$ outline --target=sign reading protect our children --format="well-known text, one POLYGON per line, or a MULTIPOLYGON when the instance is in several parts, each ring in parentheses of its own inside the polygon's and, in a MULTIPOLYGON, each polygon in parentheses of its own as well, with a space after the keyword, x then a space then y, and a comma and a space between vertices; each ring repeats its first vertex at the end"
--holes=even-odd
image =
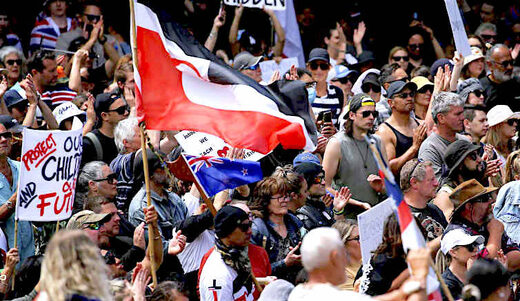
POLYGON ((71 215, 74 201, 75 189, 81 161, 83 136, 81 128, 69 131, 41 131, 24 128, 23 133, 23 141, 20 168, 16 214, 16 218, 20 220, 37 221, 54 221, 68 219, 71 215))

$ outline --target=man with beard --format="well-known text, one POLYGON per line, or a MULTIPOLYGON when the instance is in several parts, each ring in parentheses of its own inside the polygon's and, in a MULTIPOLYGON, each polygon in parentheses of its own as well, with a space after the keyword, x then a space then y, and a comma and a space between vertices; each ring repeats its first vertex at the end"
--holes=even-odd
POLYGON ((426 162, 416 159, 406 162, 401 170, 400 185, 403 194, 403 198, 410 208, 413 214, 427 233, 428 247, 434 252, 440 248, 441 236, 448 223, 443 213, 436 205, 429 203, 430 200, 435 197, 436 190, 438 186, 438 182, 435 177, 431 162, 426 162))
POLYGON ((464 140, 457 140, 449 146, 446 150, 444 158, 448 169, 448 174, 441 186, 433 203, 440 208, 444 213, 445 217, 448 219, 455 207, 449 196, 453 191, 454 188, 463 182, 468 180, 475 179, 481 183, 487 185, 486 168, 486 162, 483 161, 479 153, 480 146, 476 145, 464 140))
POLYGON ((480 79, 481 83, 486 95, 485 103, 488 108, 492 108, 495 106, 500 104, 507 105, 515 112, 520 110, 520 84, 516 78, 513 78, 513 65, 514 61, 511 55, 509 48, 503 44, 496 44, 486 53, 486 63, 490 72, 488 76, 480 79))
POLYGON ((501 249, 507 258, 507 266, 510 271, 514 271, 520 268, 520 249, 518 244, 514 243, 504 231, 504 227, 502 223, 493 217, 492 213, 493 203, 495 202, 497 187, 485 187, 476 180, 472 179, 457 186, 449 196, 454 203, 455 207, 451 216, 450 223, 446 229, 445 233, 455 229, 462 229, 470 235, 482 235, 485 239, 484 246, 486 247, 479 249, 478 257, 495 259, 501 249))

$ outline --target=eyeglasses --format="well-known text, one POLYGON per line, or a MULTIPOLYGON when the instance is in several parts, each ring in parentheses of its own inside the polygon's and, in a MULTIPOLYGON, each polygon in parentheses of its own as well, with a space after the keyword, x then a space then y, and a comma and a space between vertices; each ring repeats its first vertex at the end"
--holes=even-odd
POLYGON ((358 236, 351 238, 350 238, 345 241, 359 241, 360 240, 360 236, 358 234, 358 236))
POLYGON ((6 59, 6 64, 9 65, 14 65, 15 63, 19 66, 23 65, 22 64, 22 59, 8 59, 7 61, 6 59))
POLYGON ((484 92, 481 90, 475 90, 471 92, 471 93, 475 94, 476 97, 480 97, 484 96, 484 92))
POLYGON ((124 105, 122 106, 112 110, 108 110, 107 112, 115 112, 120 115, 124 115, 125 113, 130 111, 130 107, 128 105, 124 105))
POLYGON ((509 66, 513 66, 514 62, 514 60, 505 60, 507 61, 499 62, 494 61, 495 64, 500 65, 504 68, 507 68, 509 66))
POLYGON ((394 97, 398 97, 404 99, 408 98, 409 97, 413 98, 415 96, 416 92, 414 91, 406 93, 400 93, 395 95, 394 97))
POLYGON ((271 197, 271 200, 280 200, 278 201, 288 199, 291 197, 288 195, 284 195, 276 197, 271 197))
POLYGON ((409 44, 408 47, 413 50, 420 48, 421 48, 425 45, 423 44, 409 44))
POLYGON ((317 70, 318 68, 318 66, 321 70, 325 71, 329 69, 329 64, 325 63, 323 63, 311 62, 309 65, 310 69, 313 70, 317 70))
POLYGON ((97 182, 107 181, 107 183, 112 185, 117 179, 117 175, 115 173, 111 173, 113 174, 109 174, 106 178, 99 179, 95 179, 92 181, 97 182))
POLYGON ((485 34, 481 34, 480 36, 483 40, 487 40, 496 39, 497 35, 491 35, 485 34))
POLYGON ((259 69, 259 64, 255 64, 255 65, 247 67, 242 68, 242 70, 250 70, 254 71, 258 69, 259 69))
POLYGON ((429 91, 431 93, 433 93, 433 88, 434 90, 433 86, 429 85, 427 85, 421 88, 422 89, 417 90, 417 93, 425 94, 426 93, 429 91))
POLYGON ((373 110, 369 110, 367 111, 363 111, 362 113, 362 117, 365 118, 369 117, 371 114, 374 118, 378 118, 379 114, 379 112, 375 110, 371 111, 373 110))
POLYGON ((246 232, 251 228, 252 224, 253 223, 250 220, 246 223, 241 223, 237 225, 239 226, 237 226, 241 231, 246 232))
POLYGON ((321 184, 324 179, 324 176, 322 175, 320 176, 318 176, 314 178, 314 184, 321 184))
POLYGON ((86 17, 88 21, 96 23, 99 21, 100 21, 101 17, 100 15, 85 14, 86 17))
POLYGON ((2 132, 4 133, 0 133, 0 139, 2 138, 8 140, 6 139, 11 139, 13 137, 12 132, 2 132))
POLYGON ((112 265, 116 263, 116 258, 114 254, 112 252, 108 251, 107 251, 103 257, 106 264, 108 265, 112 265))
POLYGON ((479 155, 477 151, 472 151, 474 152, 469 153, 467 157, 474 161, 476 161, 478 159, 479 155))
POLYGON ((370 90, 376 93, 380 93, 381 91, 381 87, 379 85, 375 85, 368 83, 362 85, 362 90, 364 93, 368 93, 370 90))
POLYGON ((394 56, 391 58, 395 61, 400 61, 402 60, 407 62, 408 60, 409 62, 409 56, 394 56))
POLYGON ((311 82, 305 84, 306 86, 306 88, 316 88, 317 82, 315 81, 311 82))

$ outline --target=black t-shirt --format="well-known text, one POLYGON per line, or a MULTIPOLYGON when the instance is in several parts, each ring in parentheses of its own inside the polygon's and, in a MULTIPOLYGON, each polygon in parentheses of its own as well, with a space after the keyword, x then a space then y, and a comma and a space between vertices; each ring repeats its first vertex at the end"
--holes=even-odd
MULTIPOLYGON (((118 151, 113 138, 108 137, 102 134, 98 129, 91 131, 98 139, 102 147, 103 153, 102 161, 109 165, 113 159, 118 155, 118 151)), ((84 166, 86 163, 98 160, 97 155, 96 149, 94 143, 90 139, 85 136, 83 139, 83 152, 81 165, 84 166)))
POLYGON ((420 221, 422 227, 426 230, 427 234, 427 241, 430 241, 442 235, 444 231, 448 224, 443 213, 436 205, 428 203, 426 207, 421 209, 409 206, 411 210, 413 215, 420 221))
MULTIPOLYGON (((446 284, 454 300, 456 300, 461 299, 461 295, 464 284, 464 283, 459 280, 451 271, 448 267, 442 275, 442 277, 446 284)), ((448 301, 447 297, 442 290, 441 290, 443 301, 448 301)))
POLYGON ((391 286, 393 281, 405 270, 407 269, 407 264, 405 259, 401 257, 393 258, 385 254, 379 254, 372 257, 370 263, 373 269, 369 272, 368 277, 369 282, 365 294, 372 296, 375 296, 387 293, 391 286))
POLYGON ((484 77, 480 79, 481 84, 484 89, 486 95, 485 102, 488 109, 490 109, 497 105, 508 105, 514 113, 515 112, 520 111, 520 82, 515 78, 503 83, 499 84, 492 82, 488 77, 484 77))

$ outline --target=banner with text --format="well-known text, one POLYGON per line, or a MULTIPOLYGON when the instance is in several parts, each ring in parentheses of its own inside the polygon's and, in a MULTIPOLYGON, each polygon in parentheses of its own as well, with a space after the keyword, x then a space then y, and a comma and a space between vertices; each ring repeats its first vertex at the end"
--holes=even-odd
MULTIPOLYGON (((228 151, 231 151, 232 147, 220 138, 212 135, 200 132, 190 131, 182 131, 174 136, 187 155, 201 156, 226 157, 228 151)), ((245 150, 244 156, 243 160, 257 161, 264 157, 264 155, 260 153, 249 150, 245 150)))
POLYGON ((259 8, 261 9, 265 7, 266 9, 279 10, 284 10, 286 9, 286 5, 285 0, 224 0, 224 4, 232 6, 237 6, 241 5, 245 7, 254 8, 259 8))
POLYGON ((38 221, 50 221, 65 220, 71 216, 74 200, 76 182, 79 171, 82 153, 82 128, 69 131, 41 131, 24 128, 19 180, 16 216, 19 220, 38 221))

